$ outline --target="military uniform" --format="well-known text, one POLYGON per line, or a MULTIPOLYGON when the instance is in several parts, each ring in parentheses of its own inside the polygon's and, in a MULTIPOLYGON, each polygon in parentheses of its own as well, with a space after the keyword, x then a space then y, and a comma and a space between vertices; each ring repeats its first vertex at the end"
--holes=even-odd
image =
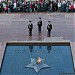
POLYGON ((51 25, 50 20, 48 26, 47 24, 48 36, 52 36, 51 35, 52 23, 51 25))
POLYGON ((37 24, 38 28, 38 32, 41 33, 41 31, 42 21, 40 17, 39 20, 37 24))
POLYGON ((31 21, 28 22, 30 22, 28 26, 29 34, 29 36, 33 36, 32 35, 33 23, 32 25, 31 21))

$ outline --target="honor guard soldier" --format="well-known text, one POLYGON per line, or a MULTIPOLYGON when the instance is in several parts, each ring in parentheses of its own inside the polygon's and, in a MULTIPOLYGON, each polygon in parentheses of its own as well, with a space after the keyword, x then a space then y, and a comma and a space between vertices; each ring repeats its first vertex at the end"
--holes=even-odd
POLYGON ((51 31, 52 27, 51 21, 48 21, 47 29, 48 33, 48 37, 52 36, 51 35, 51 31))
POLYGON ((39 21, 37 23, 38 28, 38 32, 41 33, 41 29, 42 23, 41 17, 39 17, 39 21))
POLYGON ((30 20, 29 23, 28 28, 29 32, 29 36, 32 36, 32 33, 33 25, 30 20))

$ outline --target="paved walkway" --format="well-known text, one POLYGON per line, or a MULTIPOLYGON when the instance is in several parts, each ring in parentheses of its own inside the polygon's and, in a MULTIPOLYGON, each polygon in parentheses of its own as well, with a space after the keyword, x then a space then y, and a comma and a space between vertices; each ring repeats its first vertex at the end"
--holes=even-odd
POLYGON ((64 40, 69 40, 71 41, 72 49, 72 50, 74 61, 75 64, 75 53, 74 48, 75 50, 74 46, 75 48, 75 34, 74 36, 75 31, 74 28, 75 30, 75 14, 73 13, 67 13, 69 14, 65 13, 45 13, 47 14, 41 13, 35 13, 35 14, 33 13, 29 14, 23 13, 23 14, 21 13, 19 14, 0 14, 0 49, 1 47, 0 52, 0 58, 1 60, 4 51, 3 51, 5 43, 5 42, 10 41, 22 41, 37 40, 42 40, 46 38, 47 36, 47 31, 46 27, 48 22, 48 20, 52 20, 51 21, 53 25, 52 34, 51 32, 53 38, 54 37, 61 37, 59 36, 63 37, 64 40), (28 22, 30 19, 34 25, 33 28, 33 36, 31 37, 28 36, 28 32, 27 28, 28 22), (42 32, 41 34, 38 34, 37 26, 37 22, 39 17, 41 17, 43 21, 42 32))

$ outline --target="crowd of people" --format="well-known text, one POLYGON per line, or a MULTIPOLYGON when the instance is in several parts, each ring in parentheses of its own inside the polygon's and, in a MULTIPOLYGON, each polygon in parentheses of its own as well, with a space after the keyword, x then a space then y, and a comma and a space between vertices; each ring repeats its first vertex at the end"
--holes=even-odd
POLYGON ((54 1, 42 2, 36 2, 38 1, 34 2, 28 1, 27 2, 19 1, 11 1, 13 2, 10 1, 6 2, 4 1, 0 2, 0 12, 7 12, 5 13, 14 12, 74 12, 75 10, 75 1, 67 1, 67 2, 65 0, 58 2, 54 1))

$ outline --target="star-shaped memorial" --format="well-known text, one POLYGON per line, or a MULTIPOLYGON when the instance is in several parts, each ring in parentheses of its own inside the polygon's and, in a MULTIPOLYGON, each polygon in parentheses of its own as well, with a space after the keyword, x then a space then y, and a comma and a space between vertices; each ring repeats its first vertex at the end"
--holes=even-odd
POLYGON ((45 59, 41 59, 39 63, 36 61, 39 61, 32 58, 31 59, 31 63, 25 67, 31 68, 35 68, 34 69, 37 73, 43 68, 51 68, 49 66, 44 63, 45 59))

